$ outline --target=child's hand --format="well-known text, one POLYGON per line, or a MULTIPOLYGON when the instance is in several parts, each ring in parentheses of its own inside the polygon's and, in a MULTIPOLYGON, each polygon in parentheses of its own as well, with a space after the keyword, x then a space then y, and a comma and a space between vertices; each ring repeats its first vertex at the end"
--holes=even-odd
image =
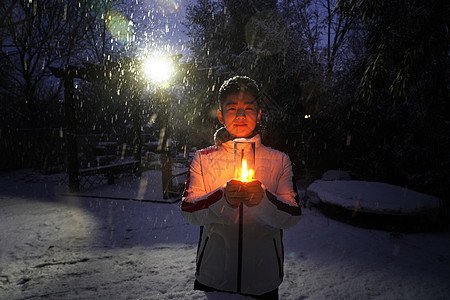
POLYGON ((247 197, 245 201, 244 200, 244 204, 250 207, 258 205, 261 201, 262 200, 264 191, 262 187, 261 182, 257 180, 253 180, 253 181, 248 182, 245 184, 247 193, 247 197))
POLYGON ((228 204, 233 207, 238 207, 240 203, 245 201, 247 198, 246 187, 244 182, 237 180, 232 179, 227 182, 224 193, 225 193, 225 198, 228 204))

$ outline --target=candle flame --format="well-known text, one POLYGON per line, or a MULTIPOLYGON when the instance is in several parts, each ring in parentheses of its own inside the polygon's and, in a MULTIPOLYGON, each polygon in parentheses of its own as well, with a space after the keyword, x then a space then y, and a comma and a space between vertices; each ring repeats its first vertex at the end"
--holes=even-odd
POLYGON ((247 159, 242 159, 241 177, 239 178, 243 181, 246 182, 252 179, 253 179, 254 171, 253 169, 248 169, 247 159))

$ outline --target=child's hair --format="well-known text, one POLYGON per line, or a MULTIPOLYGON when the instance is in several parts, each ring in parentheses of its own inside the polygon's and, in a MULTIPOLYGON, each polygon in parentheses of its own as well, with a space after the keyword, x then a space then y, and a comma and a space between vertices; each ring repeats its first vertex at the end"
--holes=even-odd
POLYGON ((242 93, 246 93, 250 94, 254 97, 257 104, 259 104, 259 88, 256 82, 252 79, 246 76, 236 76, 226 80, 222 85, 219 90, 218 100, 219 104, 219 109, 222 110, 223 104, 229 95, 242 93))

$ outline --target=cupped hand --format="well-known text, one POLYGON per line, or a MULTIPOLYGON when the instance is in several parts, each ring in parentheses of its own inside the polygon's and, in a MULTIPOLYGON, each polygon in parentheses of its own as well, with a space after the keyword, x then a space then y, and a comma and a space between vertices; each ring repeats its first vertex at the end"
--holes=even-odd
POLYGON ((246 201, 247 197, 246 186, 244 182, 237 180, 232 179, 227 182, 224 193, 225 193, 225 198, 228 204, 233 207, 238 207, 240 203, 246 201))
POLYGON ((257 180, 253 180, 253 181, 248 182, 245 184, 247 196, 245 200, 244 199, 244 204, 249 207, 259 205, 263 197, 264 190, 263 189, 261 182, 257 180))

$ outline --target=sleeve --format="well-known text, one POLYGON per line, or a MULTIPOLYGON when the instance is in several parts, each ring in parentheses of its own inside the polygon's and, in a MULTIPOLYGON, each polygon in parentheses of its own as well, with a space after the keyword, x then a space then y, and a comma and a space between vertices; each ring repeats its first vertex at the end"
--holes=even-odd
POLYGON ((213 223, 226 224, 232 224, 237 222, 238 218, 238 209, 231 207, 226 201, 224 197, 224 186, 221 186, 210 192, 206 192, 202 170, 201 153, 197 150, 190 164, 187 176, 185 188, 182 199, 181 206, 181 214, 188 222, 194 225, 205 225, 213 223))
POLYGON ((290 159, 287 155, 283 154, 281 172, 279 177, 279 181, 277 186, 277 190, 273 192, 264 187, 265 192, 262 200, 260 204, 251 208, 255 216, 263 223, 275 228, 286 229, 295 225, 299 222, 302 212, 301 208, 299 205, 299 199, 296 186, 293 177, 293 173, 290 159))

